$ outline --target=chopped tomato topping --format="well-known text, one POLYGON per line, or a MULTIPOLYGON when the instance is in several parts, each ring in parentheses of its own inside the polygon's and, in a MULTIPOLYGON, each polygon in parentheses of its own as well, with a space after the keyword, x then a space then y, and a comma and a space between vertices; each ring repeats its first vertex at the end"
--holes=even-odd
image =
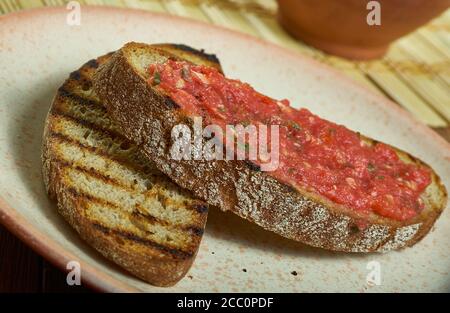
POLYGON ((277 101, 256 91, 249 85, 240 81, 226 78, 215 69, 179 61, 170 60, 163 64, 151 65, 149 69, 150 75, 149 83, 165 91, 187 114, 202 116, 209 123, 224 127, 229 124, 254 124, 279 125, 280 153, 280 165, 278 169, 268 174, 296 188, 303 188, 321 195, 329 199, 359 212, 372 212, 381 216, 401 221, 409 219, 417 215, 425 206, 419 197, 431 182, 431 174, 427 168, 403 162, 392 148, 382 143, 371 145, 366 144, 357 133, 342 126, 318 117, 306 109, 293 109, 287 100, 277 101))

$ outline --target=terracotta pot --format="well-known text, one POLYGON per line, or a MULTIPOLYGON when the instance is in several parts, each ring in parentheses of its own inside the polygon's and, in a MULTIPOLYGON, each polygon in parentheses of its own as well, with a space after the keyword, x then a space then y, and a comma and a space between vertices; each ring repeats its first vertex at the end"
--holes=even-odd
POLYGON ((442 12, 450 6, 450 0, 378 0, 380 7, 380 17, 381 25, 368 25, 367 16, 372 10, 367 9, 368 0, 278 0, 279 6, 279 19, 284 28, 294 36, 313 46, 333 54, 354 59, 369 59, 383 56, 391 42, 421 26, 442 12))

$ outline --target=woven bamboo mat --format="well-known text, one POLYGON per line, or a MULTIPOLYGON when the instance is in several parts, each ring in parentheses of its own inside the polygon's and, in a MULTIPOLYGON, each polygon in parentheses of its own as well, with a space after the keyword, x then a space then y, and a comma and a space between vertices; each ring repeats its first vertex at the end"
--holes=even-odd
MULTIPOLYGON (((277 5, 275 0, 111 0, 79 0, 81 4, 109 5, 136 8, 188 17, 209 23, 216 24, 252 35, 307 55, 319 61, 332 66, 375 91, 384 94, 414 114, 417 118, 435 129, 450 141, 450 9, 442 15, 420 29, 396 42, 385 57, 381 60, 366 62, 354 62, 331 56, 295 40, 285 33, 277 23, 276 18, 277 5)), ((69 0, 0 0, 0 13, 4 14, 23 9, 54 5, 64 5, 69 0)))

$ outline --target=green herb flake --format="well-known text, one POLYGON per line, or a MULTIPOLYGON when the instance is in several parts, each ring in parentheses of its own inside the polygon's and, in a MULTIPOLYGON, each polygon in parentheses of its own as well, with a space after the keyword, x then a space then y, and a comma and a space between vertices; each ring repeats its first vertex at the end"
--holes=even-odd
POLYGON ((153 78, 153 82, 152 82, 154 86, 159 85, 161 82, 161 76, 159 72, 155 72, 153 78))
POLYGON ((379 179, 382 180, 386 177, 385 176, 381 175, 380 175, 376 177, 379 179))
POLYGON ((181 75, 184 80, 188 80, 189 78, 189 72, 188 68, 183 67, 181 70, 181 75))
POLYGON ((293 129, 297 130, 301 130, 301 126, 297 123, 293 121, 291 121, 290 125, 293 129))
POLYGON ((368 163, 367 168, 368 171, 370 172, 374 172, 376 169, 375 165, 371 163, 368 163))

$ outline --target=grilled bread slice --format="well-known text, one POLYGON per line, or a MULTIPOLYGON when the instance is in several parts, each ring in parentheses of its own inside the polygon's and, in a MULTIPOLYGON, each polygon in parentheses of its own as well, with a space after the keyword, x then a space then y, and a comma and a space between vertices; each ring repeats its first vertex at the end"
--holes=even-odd
MULTIPOLYGON (((43 140, 43 175, 49 195, 56 200, 59 212, 81 236, 85 240, 102 254, 135 275, 155 286, 172 286, 183 277, 190 267, 196 255, 203 233, 207 217, 207 205, 173 183, 150 162, 141 156, 136 146, 122 135, 107 115, 104 107, 92 90, 92 77, 97 67, 108 61, 111 54, 90 61, 70 75, 69 79, 59 88, 48 115, 43 140)), ((168 45, 158 45, 160 49, 220 68, 218 62, 215 58, 184 46, 168 45)))
MULTIPOLYGON (((421 200, 425 203, 425 209, 415 217, 402 222, 380 216, 373 213, 361 214, 350 208, 335 203, 319 195, 286 184, 261 171, 248 161, 204 160, 175 160, 170 157, 171 131, 175 125, 188 123, 192 127, 192 118, 181 111, 173 99, 159 89, 148 83, 150 79, 148 68, 152 63, 163 63, 175 57, 169 53, 140 43, 129 43, 113 55, 111 59, 97 70, 94 79, 94 89, 105 104, 110 116, 119 126, 125 136, 139 146, 148 159, 154 161, 157 167, 182 187, 192 191, 196 196, 225 211, 231 211, 244 218, 280 235, 314 246, 338 251, 359 252, 386 251, 412 245, 420 240, 431 228, 437 218, 445 207, 447 195, 446 191, 439 178, 432 170, 432 182, 421 196, 421 200)), ((404 162, 413 163, 429 168, 426 164, 404 152, 394 148, 395 152, 404 162)), ((369 145, 375 144, 374 140, 360 136, 369 145)))

